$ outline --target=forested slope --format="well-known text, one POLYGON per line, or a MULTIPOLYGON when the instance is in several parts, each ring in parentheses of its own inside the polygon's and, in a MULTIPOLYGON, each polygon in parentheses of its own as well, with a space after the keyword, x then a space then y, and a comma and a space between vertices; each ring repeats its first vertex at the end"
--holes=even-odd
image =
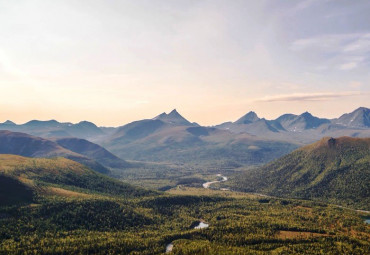
POLYGON ((323 201, 354 207, 360 209, 370 209, 370 138, 359 138, 342 137, 338 138, 325 138, 313 144, 301 148, 263 167, 246 172, 233 179, 233 186, 240 190, 251 192, 258 192, 276 196, 292 197, 296 197, 308 199, 317 199, 323 201))

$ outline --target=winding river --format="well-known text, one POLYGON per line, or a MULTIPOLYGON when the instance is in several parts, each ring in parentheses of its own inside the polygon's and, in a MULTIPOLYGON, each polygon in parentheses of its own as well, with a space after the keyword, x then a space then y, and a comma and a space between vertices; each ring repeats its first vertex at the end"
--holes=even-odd
MULTIPOLYGON (((211 186, 210 185, 215 183, 227 181, 228 179, 227 177, 220 174, 217 174, 217 177, 221 177, 222 179, 218 181, 215 181, 203 183, 203 188, 207 189, 211 186)), ((200 221, 198 225, 193 228, 196 229, 201 229, 208 228, 209 226, 209 224, 203 221, 200 221)), ((174 246, 173 243, 168 243, 170 244, 166 245, 166 253, 168 253, 172 252, 174 246)))
POLYGON ((203 188, 207 189, 211 186, 210 185, 215 183, 227 181, 229 179, 225 176, 220 175, 222 174, 217 174, 217 176, 222 178, 222 180, 209 182, 203 183, 203 188))
MULTIPOLYGON (((205 222, 202 220, 201 220, 198 225, 193 228, 196 229, 204 229, 209 227, 209 224, 205 222)), ((166 245, 166 253, 168 253, 172 252, 174 246, 173 243, 168 243, 170 244, 166 245)))

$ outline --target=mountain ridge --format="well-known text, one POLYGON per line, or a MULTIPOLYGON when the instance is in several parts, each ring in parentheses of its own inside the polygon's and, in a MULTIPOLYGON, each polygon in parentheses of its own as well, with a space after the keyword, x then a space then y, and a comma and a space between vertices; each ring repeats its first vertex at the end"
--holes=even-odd
POLYGON ((177 125, 194 125, 186 119, 180 114, 178 112, 176 109, 174 109, 169 113, 167 114, 164 112, 157 116, 152 119, 155 120, 160 120, 166 123, 177 125))
POLYGON ((86 165, 94 170, 105 174, 111 171, 96 161, 85 156, 67 149, 52 141, 47 139, 30 135, 24 133, 7 131, 0 131, 0 154, 11 154, 28 157, 39 158, 65 157, 69 159, 73 160, 86 165))
POLYGON ((370 180, 370 138, 339 137, 339 138, 326 137, 314 143, 300 148, 287 155, 280 158, 260 168, 248 171, 234 179, 234 185, 240 190, 251 192, 257 192, 275 196, 290 197, 318 200, 366 210, 370 210, 370 191, 368 187, 370 180))

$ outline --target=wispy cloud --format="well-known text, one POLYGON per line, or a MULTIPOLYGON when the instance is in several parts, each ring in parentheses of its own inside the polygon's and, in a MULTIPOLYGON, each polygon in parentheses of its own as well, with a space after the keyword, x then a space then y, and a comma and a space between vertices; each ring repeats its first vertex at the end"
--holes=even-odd
POLYGON ((292 42, 290 48, 292 51, 299 52, 305 52, 310 55, 314 54, 323 60, 322 66, 329 66, 346 71, 355 69, 365 64, 370 52, 370 33, 331 34, 317 36, 299 39, 292 42))
POLYGON ((358 63, 356 62, 347 62, 349 63, 344 63, 339 66, 339 69, 342 70, 350 70, 355 69, 358 65, 358 63))
POLYGON ((346 52, 358 52, 363 53, 370 52, 370 33, 363 33, 365 34, 360 34, 355 40, 348 44, 344 46, 343 51, 346 52))
POLYGON ((269 96, 263 97, 255 100, 255 102, 270 102, 289 101, 324 101, 333 99, 338 98, 356 96, 365 94, 358 91, 345 91, 347 92, 329 93, 301 93, 285 94, 269 96))
POLYGON ((315 36, 313 37, 303 38, 293 41, 291 45, 291 49, 295 51, 308 50, 316 49, 319 50, 344 51, 345 47, 355 40, 363 35, 358 33, 350 33, 348 34, 331 34, 315 36))

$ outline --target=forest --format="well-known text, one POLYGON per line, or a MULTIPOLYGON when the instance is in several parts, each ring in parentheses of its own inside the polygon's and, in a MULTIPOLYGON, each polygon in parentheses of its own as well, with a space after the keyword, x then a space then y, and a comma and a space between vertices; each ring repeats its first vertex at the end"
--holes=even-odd
POLYGON ((41 195, 34 202, 0 207, 0 253, 7 254, 163 254, 167 244, 174 244, 172 254, 321 254, 368 254, 370 250, 370 227, 365 223, 361 213, 351 210, 310 201, 254 197, 237 198, 217 196, 170 195, 166 194, 141 196, 134 198, 123 198, 118 196, 97 194, 92 192, 89 198, 53 196, 41 195), (201 221, 207 222, 210 226, 205 229, 193 229, 201 221))

